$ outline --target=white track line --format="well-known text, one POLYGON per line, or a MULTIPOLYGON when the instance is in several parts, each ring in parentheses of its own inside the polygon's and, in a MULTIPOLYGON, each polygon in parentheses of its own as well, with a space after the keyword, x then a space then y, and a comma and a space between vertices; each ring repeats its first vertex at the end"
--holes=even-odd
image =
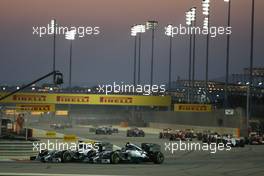
POLYGON ((23 176, 27 175, 25 176, 115 176, 113 175, 96 175, 90 174, 92 175, 88 174, 57 174, 41 173, 0 173, 0 176, 12 176, 14 175, 23 176))

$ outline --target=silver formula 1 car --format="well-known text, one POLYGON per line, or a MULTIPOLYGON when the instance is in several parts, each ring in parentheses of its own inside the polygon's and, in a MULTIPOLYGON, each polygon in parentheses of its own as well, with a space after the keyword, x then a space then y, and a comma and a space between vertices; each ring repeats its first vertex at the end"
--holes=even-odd
POLYGON ((94 155, 90 155, 90 159, 85 161, 91 163, 107 163, 111 164, 128 163, 137 163, 148 162, 152 162, 156 164, 162 164, 164 160, 164 156, 161 152, 160 150, 160 146, 158 144, 146 143, 142 143, 140 147, 134 144, 127 143, 124 148, 120 150, 112 151, 105 151, 94 153, 94 155))
POLYGON ((117 128, 114 128, 110 126, 106 126, 102 127, 99 127, 95 129, 95 134, 101 134, 108 135, 106 134, 111 135, 113 133, 118 133, 119 132, 117 128))

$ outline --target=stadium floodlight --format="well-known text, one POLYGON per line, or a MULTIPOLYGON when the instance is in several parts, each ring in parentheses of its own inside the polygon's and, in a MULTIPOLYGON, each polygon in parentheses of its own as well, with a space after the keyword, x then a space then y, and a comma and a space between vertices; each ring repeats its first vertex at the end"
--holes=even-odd
POLYGON ((172 35, 173 31, 173 27, 172 24, 168 24, 165 28, 165 36, 166 34, 169 38, 169 68, 168 83, 168 87, 169 91, 171 88, 171 84, 172 80, 171 82, 172 78, 171 80, 172 70, 172 43, 173 33, 172 35))
POLYGON ((248 92, 247 115, 247 128, 249 128, 249 121, 251 117, 250 117, 252 112, 252 108, 250 108, 252 105, 253 104, 252 100, 252 93, 250 93, 254 90, 252 86, 253 82, 253 75, 254 57, 254 43, 255 33, 254 35, 255 29, 255 0, 251 0, 251 20, 250 43, 250 53, 249 74, 249 78, 250 86, 248 88, 248 92))
POLYGON ((140 84, 141 80, 141 34, 146 32, 146 26, 142 24, 138 24, 137 26, 136 24, 136 30, 139 35, 139 39, 138 54, 138 84, 140 84))
POLYGON ((135 86, 136 84, 136 63, 137 41, 137 35, 138 37, 139 42, 138 51, 138 84, 140 84, 140 67, 141 51, 141 34, 146 32, 146 26, 142 24, 137 24, 131 27, 131 36, 135 37, 134 56, 134 72, 133 81, 135 86))
POLYGON ((56 23, 55 25, 56 22, 55 19, 52 19, 50 22, 51 30, 51 34, 54 34, 55 32, 56 23))
POLYGON ((209 18, 207 17, 205 17, 203 23, 203 27, 204 29, 208 29, 209 25, 209 18))
POLYGON ((165 35, 172 37, 173 37, 172 34, 173 26, 170 24, 166 26, 165 29, 165 35))
POLYGON ((65 34, 65 39, 70 40, 75 40, 76 30, 70 30, 72 31, 67 31, 65 34))
MULTIPOLYGON (((188 88, 188 102, 190 102, 190 85, 192 81, 192 100, 194 100, 194 96, 193 92, 194 88, 195 70, 195 57, 196 39, 196 35, 195 33, 190 35, 190 40, 189 57, 189 76, 188 83, 189 81, 188 88), (192 77, 191 75, 192 73, 192 77)), ((186 11, 186 24, 189 26, 196 27, 196 7, 192 7, 187 13, 186 11)))
POLYGON ((153 70, 154 66, 153 68, 154 62, 154 48, 155 30, 158 24, 158 22, 154 20, 150 20, 152 21, 147 21, 146 24, 146 28, 147 30, 151 30, 152 34, 151 37, 152 35, 151 46, 151 63, 150 78, 150 84, 152 87, 153 83, 153 70))
MULTIPOLYGON (((192 66, 191 68, 192 56, 192 46, 193 34, 190 35, 190 40, 189 55, 189 61, 188 76, 188 97, 187 99, 189 100, 187 100, 190 104, 190 90, 191 78, 191 74, 192 66)), ((186 17, 186 25, 191 26, 194 24, 192 22, 193 18, 193 14, 191 10, 190 10, 185 13, 186 17)))
POLYGON ((194 8, 191 8, 190 12, 191 10, 191 21, 195 21, 196 19, 196 7, 192 7, 194 8))
MULTIPOLYGON (((51 25, 51 34, 53 34, 53 72, 55 72, 56 68, 56 20, 54 19, 52 19, 50 23, 51 25)), ((53 82, 55 82, 55 75, 53 78, 53 82)))
MULTIPOLYGON (((227 35, 227 39, 226 52, 225 74, 225 87, 224 100, 224 104, 225 108, 228 108, 229 104, 228 99, 228 91, 229 77, 229 73, 230 51, 230 35, 227 35)), ((227 26, 230 27, 231 25, 231 0, 224 0, 224 2, 227 2, 228 6, 227 22, 227 26)))
POLYGON ((72 80, 72 42, 74 39, 75 41, 76 30, 70 30, 72 31, 67 31, 65 34, 65 39, 69 40, 71 41, 70 44, 70 56, 69 71, 69 88, 71 88, 72 80))
POLYGON ((210 0, 203 0, 202 3, 203 15, 204 15, 208 16, 209 14, 210 0))
POLYGON ((156 28, 158 24, 158 22, 153 20, 151 21, 147 21, 146 24, 146 28, 147 30, 152 29, 156 29, 156 28))
POLYGON ((209 18, 207 17, 205 17, 203 23, 203 27, 204 29, 208 29, 209 25, 209 18))
POLYGON ((192 23, 191 19, 192 15, 190 11, 189 11, 187 12, 186 13, 186 23, 189 27, 192 23))
POLYGON ((131 36, 137 36, 138 33, 145 33, 146 31, 146 26, 141 24, 138 24, 131 27, 131 36))
POLYGON ((136 25, 135 25, 131 27, 131 36, 137 37, 135 36, 137 36, 137 32, 136 25))
POLYGON ((133 69, 133 85, 136 86, 136 67, 137 51, 137 32, 136 25, 133 25, 131 28, 131 36, 135 37, 134 38, 134 59, 133 63, 134 61, 133 66, 134 64, 133 69))
POLYGON ((192 23, 193 22, 196 20, 196 7, 191 8, 187 13, 186 11, 186 23, 189 27, 192 23))
POLYGON ((135 29, 136 27, 136 32, 139 33, 145 33, 146 31, 146 26, 142 24, 138 24, 140 25, 136 25, 135 29))

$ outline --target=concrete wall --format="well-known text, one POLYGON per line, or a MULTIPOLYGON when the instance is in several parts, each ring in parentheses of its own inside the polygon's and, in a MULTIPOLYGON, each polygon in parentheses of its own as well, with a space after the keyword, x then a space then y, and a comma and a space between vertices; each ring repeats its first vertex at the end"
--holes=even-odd
POLYGON ((215 110, 211 112, 175 112, 171 111, 161 112, 163 111, 155 112, 140 112, 142 120, 148 123, 150 122, 161 123, 181 124, 184 125, 206 126, 219 127, 225 127, 236 128, 240 127, 244 124, 245 116, 242 110, 240 109, 236 109, 234 115, 225 115, 225 114, 224 110, 215 110))
MULTIPOLYGON (((152 123, 171 124, 196 126, 215 127, 238 128, 245 129, 245 114, 243 110, 239 108, 234 110, 234 115, 225 115, 224 109, 216 110, 211 111, 213 112, 185 112, 163 111, 157 111, 135 110, 117 107, 113 107, 89 106, 76 106, 71 108, 71 117, 74 122, 78 124, 97 124, 95 123, 104 124, 110 123, 114 124, 118 124, 123 121, 129 121, 133 125, 138 125, 152 123)), ((61 109, 65 109, 67 107, 61 107, 61 109)))

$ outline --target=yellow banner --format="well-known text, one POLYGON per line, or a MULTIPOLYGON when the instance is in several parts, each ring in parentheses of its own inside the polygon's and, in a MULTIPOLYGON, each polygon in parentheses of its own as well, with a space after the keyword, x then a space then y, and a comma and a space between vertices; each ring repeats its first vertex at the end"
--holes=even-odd
POLYGON ((54 113, 58 116, 68 116, 68 111, 66 110, 59 110, 54 113))
POLYGON ((64 138, 63 138, 65 142, 69 142, 72 141, 73 142, 78 140, 77 136, 75 135, 64 135, 64 138))
POLYGON ((174 104, 174 111, 181 112, 211 112, 212 110, 212 106, 207 104, 174 104))
MULTIPOLYGON (((17 104, 21 103, 26 104, 24 103, 35 104, 81 104, 102 105, 120 105, 147 106, 170 106, 171 104, 171 97, 169 96, 152 96, 130 95, 112 95, 90 94, 62 94, 42 93, 18 93, 5 99, 1 101, 0 102, 1 103, 13 103, 17 104)), ((1 96, 5 95, 2 93, 0 93, 0 97, 1 96)))
POLYGON ((54 112, 55 110, 55 105, 53 104, 17 104, 16 106, 16 110, 19 111, 23 111, 38 112, 54 112))
POLYGON ((47 131, 46 133, 46 137, 48 137, 52 138, 56 137, 56 132, 54 131, 47 131))

